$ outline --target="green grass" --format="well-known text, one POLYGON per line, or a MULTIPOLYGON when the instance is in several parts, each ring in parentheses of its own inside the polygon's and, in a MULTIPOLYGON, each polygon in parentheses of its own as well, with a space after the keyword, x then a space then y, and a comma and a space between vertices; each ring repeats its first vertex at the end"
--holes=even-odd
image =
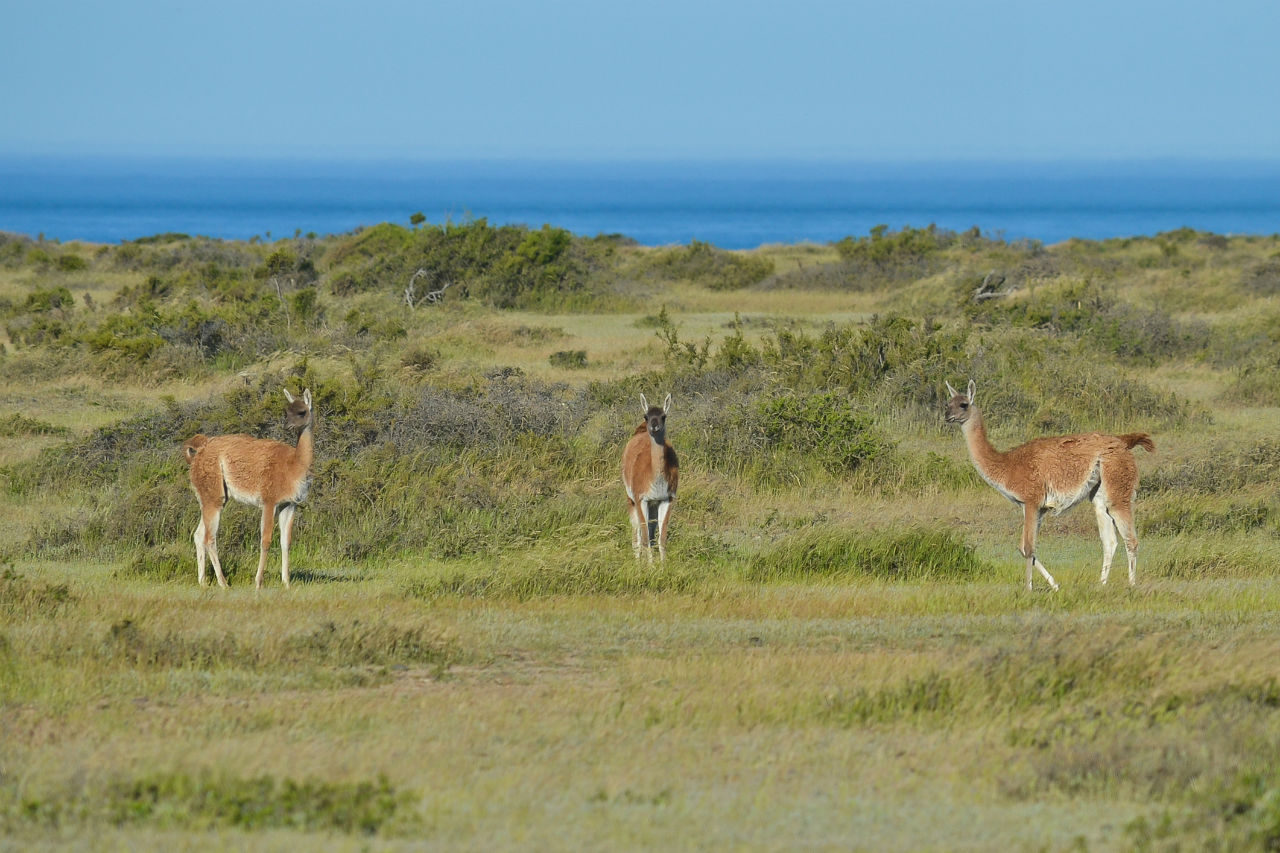
POLYGON ((387 225, 336 238, 234 244, 172 235, 104 248, 9 239, 0 252, 0 732, 0 832, 8 848, 423 848, 1273 849, 1280 837, 1280 666, 1274 653, 1280 610, 1275 419, 1280 312, 1270 285, 1274 239, 1173 233, 1154 238, 1034 247, 925 229, 738 254, 703 245, 647 250, 620 240, 474 224, 413 232, 387 225), (1087 506, 1045 523, 1038 551, 1063 588, 1023 590, 1019 514, 972 471, 960 434, 940 421, 945 382, 973 380, 997 446, 1066 430, 1151 431, 1158 451, 1140 457, 1138 586, 1126 586, 1122 553, 1105 588, 1094 516, 1087 506), (219 537, 230 590, 197 587, 191 534, 198 516, 177 446, 189 434, 241 432, 282 440, 280 387, 311 388, 318 408, 312 491, 297 515, 290 591, 280 589, 278 542, 270 554, 266 589, 256 592, 257 510, 229 505, 219 537), (681 479, 666 563, 633 558, 618 465, 641 404, 670 392, 681 479), (406 279, 416 268, 457 279, 441 304, 404 304, 406 279), (992 268, 1016 291, 1004 300, 968 301, 992 268), (270 276, 293 277, 283 306, 270 276))

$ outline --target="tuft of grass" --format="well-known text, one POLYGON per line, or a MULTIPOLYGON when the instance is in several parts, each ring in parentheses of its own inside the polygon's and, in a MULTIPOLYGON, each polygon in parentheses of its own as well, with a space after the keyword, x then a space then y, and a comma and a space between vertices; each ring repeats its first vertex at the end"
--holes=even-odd
POLYGON ((71 432, 66 428, 55 425, 39 419, 27 417, 20 413, 14 413, 7 416, 0 417, 0 437, 16 437, 40 435, 57 436, 65 436, 71 432))
POLYGON ((1174 539, 1164 555, 1140 567, 1140 571, 1155 577, 1190 580, 1201 580, 1212 577, 1243 577, 1272 574, 1275 563, 1275 556, 1257 547, 1258 543, 1250 540, 1229 539, 1224 541, 1206 540, 1181 536, 1174 539))
POLYGON ((459 650, 455 642, 424 625, 396 625, 382 620, 354 619, 349 622, 326 621, 278 638, 260 638, 224 631, 151 628, 143 619, 125 618, 115 621, 103 635, 97 647, 88 651, 102 660, 132 668, 155 669, 190 668, 204 670, 240 667, 254 669, 299 666, 328 667, 382 666, 396 664, 430 665, 440 671, 459 658, 459 650))
POLYGON ((99 823, 117 826, 140 825, 193 830, 220 827, 248 830, 283 828, 313 832, 325 831, 370 836, 391 831, 406 832, 418 823, 412 809, 418 795, 395 788, 384 776, 372 781, 338 782, 314 779, 297 780, 266 775, 246 778, 206 771, 198 773, 152 773, 133 778, 115 778, 95 788, 76 788, 68 784, 64 790, 12 798, 6 817, 9 824, 34 824, 49 829, 99 823))
POLYGON ((923 715, 944 714, 954 710, 957 700, 951 679, 936 672, 932 672, 918 678, 908 678, 900 684, 878 689, 860 687, 837 691, 821 698, 815 717, 824 724, 846 727, 853 727, 876 723, 891 723, 906 719, 915 719, 923 715))
POLYGON ((1226 502, 1202 495, 1180 494, 1142 506, 1142 525, 1144 534, 1176 536, 1193 532, 1201 532, 1213 534, 1250 532, 1267 527, 1273 516, 1270 501, 1256 500, 1245 502, 1226 502))
POLYGON ((823 577, 834 578, 864 577, 895 581, 944 580, 971 580, 988 568, 977 556, 975 551, 950 530, 915 528, 903 532, 871 531, 829 527, 819 527, 792 535, 754 556, 743 570, 744 579, 755 582, 792 581, 823 577))
POLYGON ((412 581, 403 588, 405 598, 431 601, 451 597, 523 601, 548 597, 604 595, 619 596, 663 593, 670 594, 688 593, 701 589, 707 579, 706 573, 679 559, 650 563, 645 558, 637 559, 613 545, 588 551, 581 550, 562 555, 539 553, 507 558, 494 565, 456 566, 434 577, 412 581))
POLYGON ((52 583, 28 579, 10 566, 0 571, 0 611, 10 620, 53 617, 77 600, 66 583, 52 583))

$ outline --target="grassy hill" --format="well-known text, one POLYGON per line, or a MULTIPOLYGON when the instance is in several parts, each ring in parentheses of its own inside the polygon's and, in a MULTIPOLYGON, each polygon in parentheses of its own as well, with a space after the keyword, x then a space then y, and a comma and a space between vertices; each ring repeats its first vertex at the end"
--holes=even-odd
POLYGON ((0 235, 0 611, 0 824, 19 847, 97 844, 125 847, 618 847, 1067 848, 1266 847, 1280 842, 1280 665, 1274 657, 1280 549, 1280 239, 1176 231, 1149 238, 1042 245, 927 229, 882 230, 832 243, 728 252, 703 243, 648 249, 617 235, 590 237, 479 222, 410 228, 386 224, 341 236, 243 243, 171 234, 103 247, 0 235), (1158 452, 1140 456, 1138 588, 1098 584, 1101 545, 1087 507, 1046 523, 1039 553, 1064 590, 1021 589, 1020 515, 971 469, 959 432, 941 421, 944 385, 972 380, 997 446, 1064 431, 1150 431, 1158 452), (190 434, 240 432, 283 440, 281 387, 313 390, 318 418, 311 495, 296 517, 292 590, 280 590, 278 540, 263 592, 255 593, 257 510, 232 504, 218 539, 231 590, 197 587, 191 534, 199 517, 177 446, 190 434), (667 564, 633 561, 618 462, 641 403, 674 394, 667 432, 683 463, 667 564))

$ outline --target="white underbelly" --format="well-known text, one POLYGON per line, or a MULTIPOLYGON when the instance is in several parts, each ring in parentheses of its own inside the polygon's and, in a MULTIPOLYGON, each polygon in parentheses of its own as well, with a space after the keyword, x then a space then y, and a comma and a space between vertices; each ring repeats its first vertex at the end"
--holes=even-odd
POLYGON ((667 501, 672 499, 671 491, 667 482, 664 476, 658 475, 652 482, 647 490, 637 499, 634 495, 630 496, 635 500, 646 502, 654 502, 667 501))
POLYGON ((257 507, 262 507, 263 503, 261 494, 239 490, 231 481, 224 479, 228 495, 232 499, 238 502, 257 507))

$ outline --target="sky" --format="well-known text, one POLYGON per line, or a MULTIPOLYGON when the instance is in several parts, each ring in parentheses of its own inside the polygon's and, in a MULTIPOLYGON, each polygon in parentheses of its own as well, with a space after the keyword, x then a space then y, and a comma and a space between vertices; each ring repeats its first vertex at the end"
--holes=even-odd
POLYGON ((923 161, 1224 159, 1273 161, 1280 158, 1280 49, 1280 4, 1272 2, 1043 2, 739 1, 549 2, 219 0, 215 3, 27 0, 6 5, 0 34, 0 78, 5 84, 0 154, 435 159, 923 161))

